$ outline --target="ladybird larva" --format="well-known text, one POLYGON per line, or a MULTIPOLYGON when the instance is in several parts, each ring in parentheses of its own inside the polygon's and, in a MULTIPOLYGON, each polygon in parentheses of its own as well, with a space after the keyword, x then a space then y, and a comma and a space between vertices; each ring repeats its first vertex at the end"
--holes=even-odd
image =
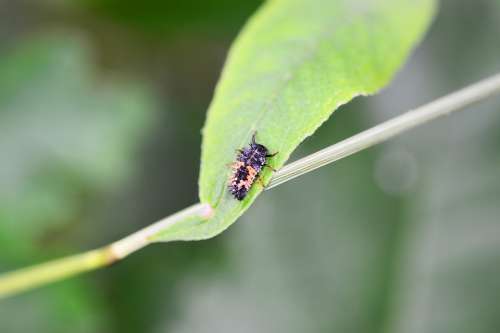
POLYGON ((270 154, 268 153, 268 149, 263 145, 256 142, 255 138, 256 136, 256 132, 252 135, 252 140, 248 147, 238 150, 238 154, 236 160, 232 165, 232 173, 229 182, 229 192, 238 200, 243 200, 253 184, 258 178, 261 171, 267 164, 267 158, 272 157, 278 153, 270 154))

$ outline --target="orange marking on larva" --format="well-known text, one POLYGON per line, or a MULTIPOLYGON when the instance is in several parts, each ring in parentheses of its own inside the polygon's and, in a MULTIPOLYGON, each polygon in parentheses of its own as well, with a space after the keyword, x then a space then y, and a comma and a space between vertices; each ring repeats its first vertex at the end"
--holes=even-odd
POLYGON ((251 166, 248 166, 246 167, 248 174, 245 180, 240 180, 240 184, 239 182, 238 187, 240 189, 244 186, 246 190, 250 190, 249 189, 253 183, 257 174, 256 170, 251 166))
POLYGON ((244 163, 240 161, 235 161, 237 162, 232 163, 231 168, 234 170, 236 170, 245 165, 244 164, 244 163))
POLYGON ((240 181, 237 186, 239 190, 240 189, 244 187, 246 188, 244 189, 248 189, 248 185, 246 180, 240 180, 240 181))
MULTIPOLYGON (((233 170, 233 173, 237 171, 239 168, 244 166, 245 165, 243 162, 239 161, 235 161, 230 165, 232 170, 233 170)), ((228 181, 228 185, 233 186, 237 186, 237 179, 233 178, 233 176, 231 176, 231 177, 228 181)))
POLYGON ((248 175, 254 177, 255 177, 256 173, 257 173, 255 169, 251 166, 247 166, 246 168, 248 172, 248 175))

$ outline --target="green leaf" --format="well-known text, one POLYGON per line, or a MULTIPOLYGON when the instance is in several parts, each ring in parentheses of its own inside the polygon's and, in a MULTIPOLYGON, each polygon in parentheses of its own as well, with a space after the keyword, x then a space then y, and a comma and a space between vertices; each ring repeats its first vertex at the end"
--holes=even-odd
MULTIPOLYGON (((234 199, 227 191, 227 183, 230 171, 227 165, 233 161, 236 155, 235 150, 248 144, 254 131, 258 131, 257 140, 272 151, 280 153, 269 162, 276 168, 280 168, 298 145, 324 122, 336 108, 359 95, 373 94, 387 84, 407 57, 410 51, 421 38, 429 24, 435 9, 435 2, 431 0, 340 1, 324 0, 274 0, 266 3, 249 21, 233 45, 209 110, 204 131, 199 186, 201 202, 208 203, 215 208, 215 216, 208 222, 199 222, 172 232, 164 232, 162 240, 209 238, 221 232, 236 220, 250 205, 263 190, 258 184, 252 187, 247 197, 241 202, 234 199)), ((273 174, 266 169, 261 176, 265 184, 273 174)))

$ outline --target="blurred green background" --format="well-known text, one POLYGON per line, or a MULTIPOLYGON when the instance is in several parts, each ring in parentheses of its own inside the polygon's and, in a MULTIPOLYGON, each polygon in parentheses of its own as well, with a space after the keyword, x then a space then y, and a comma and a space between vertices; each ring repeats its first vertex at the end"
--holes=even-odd
MULTIPOLYGON (((495 99, 453 116, 433 123, 265 193, 241 220, 218 238, 200 242, 155 244, 111 267, 0 301, 0 332, 440 332, 499 332, 500 320, 500 99, 495 99)), ((262 1, 56 0, 0 0, 0 272, 104 245, 197 201, 200 129, 228 48, 236 33, 262 1)), ((295 157, 303 156, 465 85, 500 71, 500 2, 493 0, 444 0, 430 32, 392 84, 376 97, 360 98, 339 110, 318 132, 301 146, 295 157)))

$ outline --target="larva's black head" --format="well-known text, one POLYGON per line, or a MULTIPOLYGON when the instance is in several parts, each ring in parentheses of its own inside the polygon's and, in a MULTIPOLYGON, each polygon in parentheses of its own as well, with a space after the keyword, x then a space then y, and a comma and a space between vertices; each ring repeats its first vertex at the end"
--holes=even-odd
POLYGON ((266 157, 268 150, 264 145, 259 144, 255 141, 255 137, 256 133, 253 133, 252 140, 249 146, 241 150, 241 152, 237 159, 237 160, 242 162, 246 165, 250 165, 252 167, 258 172, 262 169, 263 166, 266 162, 266 157))
POLYGON ((256 137, 256 133, 258 132, 254 132, 252 136, 252 141, 250 145, 251 148, 255 153, 260 154, 267 155, 268 149, 263 145, 257 143, 255 139, 256 137))

